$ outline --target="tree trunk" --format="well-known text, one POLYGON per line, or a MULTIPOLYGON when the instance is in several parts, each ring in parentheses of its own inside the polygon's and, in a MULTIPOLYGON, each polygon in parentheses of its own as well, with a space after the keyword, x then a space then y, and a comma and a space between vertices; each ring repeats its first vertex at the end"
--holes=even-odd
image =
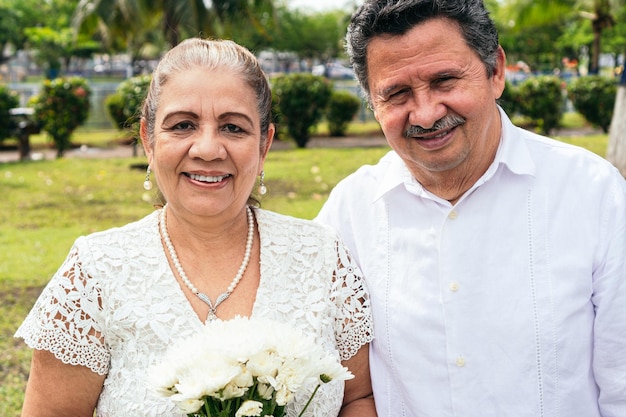
POLYGON ((589 75, 595 75, 599 74, 599 66, 601 47, 601 41, 602 31, 595 28, 595 24, 594 26, 591 58, 589 65, 589 75))
POLYGON ((618 168, 624 177, 626 177, 626 84, 620 84, 618 89, 610 128, 609 141, 606 159, 618 168))

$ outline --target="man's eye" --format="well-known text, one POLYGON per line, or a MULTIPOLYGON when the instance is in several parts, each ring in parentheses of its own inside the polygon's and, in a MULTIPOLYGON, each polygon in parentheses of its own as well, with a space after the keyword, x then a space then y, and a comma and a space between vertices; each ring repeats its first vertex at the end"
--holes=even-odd
POLYGON ((438 78, 433 81, 433 84, 437 86, 447 86, 453 83, 456 79, 455 77, 449 76, 445 76, 447 77, 442 77, 438 78))
POLYGON ((400 89, 389 94, 387 98, 387 101, 391 101, 400 99, 405 96, 408 92, 410 90, 406 89, 400 89))

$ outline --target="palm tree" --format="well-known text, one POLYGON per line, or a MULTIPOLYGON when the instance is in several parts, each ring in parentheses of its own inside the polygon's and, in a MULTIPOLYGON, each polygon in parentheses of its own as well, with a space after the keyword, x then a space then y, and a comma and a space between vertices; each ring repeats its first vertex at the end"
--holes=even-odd
MULTIPOLYGON (((579 17, 591 20, 593 33, 592 52, 589 70, 590 73, 597 73, 599 68, 599 60, 601 49, 601 35, 604 30, 614 25, 616 21, 615 16, 626 15, 626 0, 511 0, 511 11, 517 11, 518 23, 522 26, 539 26, 564 20, 572 17, 572 12, 579 17)), ((616 166, 626 178, 626 132, 626 68, 624 68, 618 88, 609 135, 609 143, 606 158, 616 166)), ((626 60, 626 45, 624 45, 624 56, 626 60)))
POLYGON ((163 47, 164 42, 160 32, 156 29, 162 20, 160 15, 146 9, 141 1, 127 0, 114 1, 100 0, 80 0, 74 12, 72 26, 76 38, 79 33, 88 34, 101 42, 106 49, 112 52, 125 51, 130 58, 127 73, 128 78, 133 75, 133 68, 135 61, 144 55, 142 51, 153 45, 159 52, 163 47))
POLYGON ((614 16, 626 1, 622 0, 512 0, 509 4, 509 10, 515 14, 516 24, 521 27, 530 26, 538 27, 560 22, 563 23, 578 18, 587 19, 591 21, 593 36, 589 73, 598 74, 601 49, 601 38, 604 30, 611 27, 615 24, 614 16))
POLYGON ((149 31, 154 31, 161 22, 161 35, 169 46, 175 46, 182 39, 192 36, 215 37, 235 37, 238 28, 248 31, 250 27, 263 32, 263 27, 258 16, 273 14, 273 0, 189 0, 185 1, 167 0, 80 0, 73 19, 73 26, 76 32, 82 30, 97 31, 105 42, 114 43, 116 37, 125 35, 127 39, 123 43, 131 43, 128 39, 141 39, 149 31))

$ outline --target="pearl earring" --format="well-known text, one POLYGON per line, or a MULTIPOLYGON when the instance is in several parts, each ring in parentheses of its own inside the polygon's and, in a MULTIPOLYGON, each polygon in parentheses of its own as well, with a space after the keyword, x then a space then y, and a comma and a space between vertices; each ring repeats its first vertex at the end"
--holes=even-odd
POLYGON ((267 188, 265 185, 264 181, 265 175, 264 171, 261 171, 260 176, 260 182, 258 187, 258 191, 260 195, 265 195, 267 192, 267 188))
POLYGON ((143 184, 144 189, 147 191, 151 190, 153 186, 152 181, 151 183, 150 177, 151 171, 150 166, 148 166, 146 171, 146 175, 145 180, 143 184))

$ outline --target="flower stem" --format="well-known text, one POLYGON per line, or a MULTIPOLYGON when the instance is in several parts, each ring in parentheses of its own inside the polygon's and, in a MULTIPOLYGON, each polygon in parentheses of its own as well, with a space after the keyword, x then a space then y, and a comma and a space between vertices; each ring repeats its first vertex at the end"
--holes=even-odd
POLYGON ((302 410, 298 416, 298 417, 302 417, 304 413, 312 401, 317 392, 321 385, 322 384, 318 384, 311 395, 309 399, 302 410))

